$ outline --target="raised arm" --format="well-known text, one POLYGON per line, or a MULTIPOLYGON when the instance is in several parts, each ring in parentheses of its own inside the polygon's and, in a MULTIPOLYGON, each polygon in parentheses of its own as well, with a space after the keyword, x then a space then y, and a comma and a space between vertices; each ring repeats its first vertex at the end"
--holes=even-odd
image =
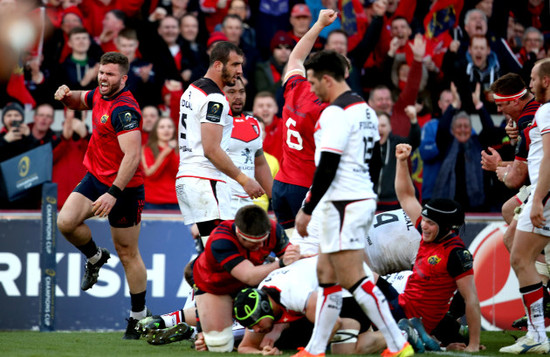
POLYGON ((395 190, 399 203, 413 223, 417 221, 421 214, 422 207, 415 195, 414 187, 409 173, 408 160, 411 154, 412 147, 408 144, 398 144, 396 147, 396 165, 395 186, 395 190))
POLYGON ((86 91, 71 91, 67 85, 61 85, 57 90, 54 95, 54 99, 62 102, 67 108, 75 110, 82 110, 89 109, 85 101, 85 97, 86 91))
POLYGON ((322 30, 327 26, 333 23, 337 17, 337 13, 333 10, 325 9, 320 11, 318 19, 314 25, 309 30, 300 40, 291 52, 287 65, 285 77, 283 83, 293 74, 296 74, 296 71, 304 72, 304 62, 311 51, 316 40, 322 30))

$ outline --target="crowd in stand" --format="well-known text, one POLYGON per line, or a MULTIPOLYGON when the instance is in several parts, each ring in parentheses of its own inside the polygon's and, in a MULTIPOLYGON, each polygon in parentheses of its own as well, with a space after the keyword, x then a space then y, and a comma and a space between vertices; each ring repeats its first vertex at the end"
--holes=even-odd
MULTIPOLYGON (((348 81, 351 88, 365 98, 378 115, 383 167, 378 182, 379 210, 395 209, 398 204, 393 184, 395 175, 395 145, 407 142, 418 151, 412 155, 413 175, 419 198, 445 197, 457 200, 469 212, 497 211, 512 194, 494 173, 481 169, 481 152, 494 148, 506 162, 514 158, 513 142, 505 132, 506 119, 495 125, 494 116, 500 113, 490 93, 490 85, 502 75, 511 72, 520 74, 527 84, 535 61, 546 56, 546 40, 550 25, 548 0, 532 0, 494 4, 494 0, 442 0, 430 2, 411 0, 353 0, 349 1, 293 0, 44 0, 31 6, 25 14, 37 27, 38 45, 29 44, 9 69, 0 68, 0 103, 3 127, 0 133, 0 162, 48 142, 53 146, 53 181, 58 183, 59 205, 63 203, 85 171, 82 161, 90 131, 83 122, 88 113, 65 110, 61 133, 51 131, 55 110, 64 109, 52 94, 62 83, 77 91, 96 88, 99 57, 105 52, 118 51, 129 57, 130 67, 127 84, 140 106, 143 114, 142 163, 146 177, 146 208, 177 208, 174 179, 178 164, 176 141, 181 95, 190 83, 203 76, 207 69, 209 48, 218 41, 229 41, 240 47, 246 55, 243 74, 248 100, 244 106, 265 124, 264 151, 282 160, 282 114, 284 104, 281 82, 291 49, 316 20, 319 10, 327 5, 340 13, 338 20, 324 30, 313 50, 330 49, 347 56, 351 64, 348 81), (482 131, 477 133, 473 128, 471 115, 479 115, 482 131), (24 116, 32 106, 34 118, 24 116)), ((0 192, 0 208, 38 208, 39 196, 36 192, 23 200, 9 202, 0 192)), ((25 1, 0 0, 0 23, 7 21, 25 1)))

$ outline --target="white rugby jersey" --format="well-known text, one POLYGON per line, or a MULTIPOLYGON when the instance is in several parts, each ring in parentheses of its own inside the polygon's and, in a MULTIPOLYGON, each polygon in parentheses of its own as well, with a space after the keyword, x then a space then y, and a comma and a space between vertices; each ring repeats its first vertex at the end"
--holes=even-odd
POLYGON ((323 198, 327 200, 353 200, 377 197, 373 190, 373 185, 370 177, 368 163, 372 156, 375 143, 380 140, 378 129, 378 121, 375 111, 359 96, 349 91, 344 93, 323 111, 317 124, 314 136, 316 145, 315 160, 317 167, 319 163, 321 152, 326 151, 341 154, 341 159, 335 177, 323 198))
POLYGON ((287 310, 279 322, 289 322, 304 315, 309 295, 319 287, 316 272, 317 260, 317 256, 312 257, 301 259, 283 268, 277 269, 271 272, 258 286, 259 289, 266 289, 270 292, 270 296, 287 310))
POLYGON ((421 236, 413 223, 402 208, 381 213, 375 215, 369 234, 366 238, 365 250, 370 268, 380 275, 385 275, 406 270, 412 269, 420 243, 421 236))
MULTIPOLYGON (((233 118, 233 126, 229 144, 228 155, 236 166, 250 178, 255 178, 255 158, 258 151, 262 149, 262 142, 261 129, 257 119, 250 115, 245 115, 241 114, 241 116, 233 118)), ((243 198, 249 197, 241 185, 234 180, 229 178, 229 184, 232 196, 237 196, 243 198)))
MULTIPOLYGON (((539 107, 536 113, 532 124, 529 130, 528 162, 528 168, 529 176, 532 187, 535 187, 537 182, 538 182, 539 170, 543 155, 542 135, 546 134, 550 132, 550 103, 546 103, 539 107)), ((534 192, 534 188, 533 190, 530 192, 534 192)))
POLYGON ((201 78, 190 85, 180 98, 180 120, 178 125, 180 162, 177 177, 190 176, 216 180, 227 181, 227 176, 217 169, 204 155, 201 133, 201 123, 210 123, 223 126, 223 135, 220 145, 223 150, 227 151, 232 128, 232 119, 229 115, 229 105, 223 91, 211 80, 207 78, 201 78))

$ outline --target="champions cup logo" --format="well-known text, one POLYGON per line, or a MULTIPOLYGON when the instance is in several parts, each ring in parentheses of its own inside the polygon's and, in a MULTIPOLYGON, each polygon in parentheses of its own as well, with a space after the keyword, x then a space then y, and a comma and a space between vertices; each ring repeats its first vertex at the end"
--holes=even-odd
POLYGON ((100 120, 102 124, 105 124, 107 121, 109 117, 108 115, 103 115, 100 120))
POLYGON ((516 275, 510 265, 510 256, 503 243, 503 235, 507 228, 506 223, 491 223, 477 235, 468 248, 474 257, 474 277, 481 308, 481 321, 483 330, 510 330, 513 321, 524 315, 524 310, 519 290, 519 286, 516 275))
POLYGON ((439 263, 441 260, 442 259, 437 256, 430 256, 428 259, 428 263, 431 265, 435 265, 439 263))
POLYGON ((46 269, 45 272, 45 274, 51 277, 53 277, 57 274, 56 273, 54 269, 46 269))
POLYGON ((47 196, 46 198, 46 202, 50 204, 56 204, 57 202, 56 198, 52 196, 47 196))
POLYGON ((20 176, 20 177, 24 177, 29 173, 30 165, 30 158, 27 156, 25 156, 21 158, 18 164, 18 172, 20 176))

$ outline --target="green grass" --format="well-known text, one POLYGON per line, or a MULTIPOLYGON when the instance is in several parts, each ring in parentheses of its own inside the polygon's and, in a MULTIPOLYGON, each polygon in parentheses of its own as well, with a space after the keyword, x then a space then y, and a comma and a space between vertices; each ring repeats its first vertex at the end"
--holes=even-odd
MULTIPOLYGON (((158 356, 167 357, 171 356, 200 357, 214 356, 211 352, 195 352, 190 342, 186 341, 160 346, 149 345, 144 339, 137 341, 121 340, 122 332, 47 332, 43 333, 32 331, 0 331, 0 349, 2 356, 97 356, 106 357, 115 356, 119 357, 128 356, 145 356, 149 357, 158 356)), ((498 352, 499 348, 514 342, 512 335, 518 337, 524 334, 518 331, 504 332, 482 332, 482 342, 488 350, 473 354, 468 354, 472 356, 505 356, 498 352)), ((463 357, 467 354, 459 352, 447 352, 443 355, 463 357)), ((425 353, 426 356, 442 355, 442 353, 425 353)), ((284 356, 289 356, 296 351, 285 351, 284 356)))

